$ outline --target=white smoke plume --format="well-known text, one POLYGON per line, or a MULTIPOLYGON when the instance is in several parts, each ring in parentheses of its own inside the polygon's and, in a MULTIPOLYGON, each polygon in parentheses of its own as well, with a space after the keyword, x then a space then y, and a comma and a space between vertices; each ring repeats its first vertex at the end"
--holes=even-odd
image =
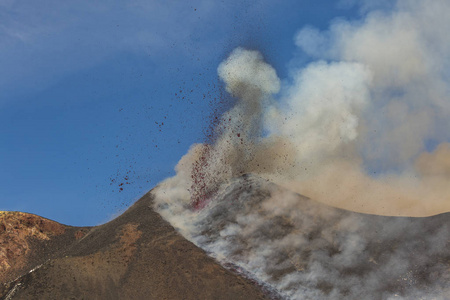
POLYGON ((156 210, 185 236, 224 263, 231 263, 279 292, 283 297, 301 299, 442 299, 450 292, 449 244, 450 234, 447 215, 424 219, 372 216, 352 213, 312 202, 265 182, 269 181, 323 203, 356 212, 395 216, 428 216, 450 211, 450 133, 447 129, 450 118, 450 37, 445 30, 450 27, 450 1, 399 0, 392 11, 372 11, 359 21, 335 21, 325 33, 310 27, 301 29, 295 37, 296 46, 317 60, 304 67, 291 70, 292 77, 281 85, 274 69, 264 61, 259 52, 237 48, 217 69, 230 94, 238 99, 236 105, 223 115, 217 130, 219 137, 213 144, 195 144, 176 166, 177 175, 163 182, 154 192, 156 210), (250 173, 260 177, 241 177, 250 173))

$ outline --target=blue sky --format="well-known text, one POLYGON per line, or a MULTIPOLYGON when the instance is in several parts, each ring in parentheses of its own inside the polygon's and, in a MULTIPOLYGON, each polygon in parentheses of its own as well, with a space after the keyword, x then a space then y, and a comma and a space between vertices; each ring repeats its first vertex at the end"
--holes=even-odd
POLYGON ((1 185, 0 210, 15 210, 33 213, 70 225, 95 225, 105 222, 124 209, 163 179, 173 174, 174 166, 192 143, 204 141, 209 118, 214 109, 226 107, 228 99, 217 77, 217 65, 237 46, 260 50, 281 78, 288 79, 288 65, 305 63, 310 59, 294 46, 294 33, 308 24, 324 30, 336 16, 352 20, 364 13, 364 7, 355 7, 351 1, 340 2, 319 0, 290 1, 38 1, 0 0, 0 179, 1 185))

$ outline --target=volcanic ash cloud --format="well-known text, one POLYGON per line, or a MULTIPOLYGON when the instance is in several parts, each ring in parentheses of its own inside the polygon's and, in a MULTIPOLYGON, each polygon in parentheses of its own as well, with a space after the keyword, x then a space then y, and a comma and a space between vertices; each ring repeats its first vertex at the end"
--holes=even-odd
POLYGON ((292 77, 280 88, 280 81, 274 69, 264 61, 259 52, 236 48, 218 68, 219 77, 224 81, 227 91, 238 100, 235 106, 223 116, 217 130, 219 138, 211 145, 194 145, 177 167, 177 180, 183 181, 195 202, 203 202, 216 192, 219 185, 229 179, 245 173, 255 173, 319 201, 339 207, 362 212, 391 215, 426 216, 450 210, 450 191, 448 166, 440 163, 448 158, 448 122, 450 113, 449 68, 450 39, 442 28, 450 28, 450 4, 442 0, 427 5, 419 1, 400 1, 392 12, 374 11, 358 22, 334 21, 328 31, 322 32, 308 26, 298 32, 294 40, 301 50, 318 59, 303 68, 291 70, 292 77))
POLYGON ((295 37, 296 46, 316 60, 303 67, 290 70, 291 77, 281 82, 272 66, 266 63, 259 52, 237 48, 218 66, 218 73, 230 95, 237 99, 235 106, 223 115, 216 129, 217 138, 212 143, 193 145, 176 167, 176 175, 160 184, 154 193, 156 210, 186 237, 222 261, 236 264, 257 278, 289 296, 304 295, 319 299, 336 296, 353 295, 349 299, 367 299, 383 291, 385 299, 396 296, 383 280, 391 272, 393 282, 410 271, 410 291, 402 284, 402 293, 406 298, 445 295, 449 287, 444 285, 413 287, 421 268, 432 266, 434 274, 449 279, 448 271, 434 265, 433 257, 448 248, 449 227, 437 225, 421 244, 423 254, 416 270, 409 261, 414 241, 426 236, 420 224, 394 218, 385 227, 383 218, 368 222, 355 215, 343 214, 332 224, 327 222, 335 213, 263 184, 261 180, 268 180, 317 201, 352 211, 383 215, 426 216, 450 211, 450 133, 448 129, 450 117, 450 37, 444 29, 450 28, 450 1, 398 1, 393 11, 375 11, 367 13, 362 20, 351 22, 341 20, 333 21, 329 29, 323 32, 311 27, 302 28, 295 37), (384 235, 371 237, 387 244, 403 238, 400 232, 411 239, 384 256, 374 252, 372 257, 363 256, 374 247, 368 235, 377 226, 384 235), (311 245, 312 256, 302 257, 305 245, 311 245), (251 173, 258 176, 259 180, 247 181, 242 175, 251 173), (248 193, 235 194, 246 181, 248 193), (329 235, 310 241, 319 230, 329 235), (346 275, 365 269, 364 277, 346 275), (367 267, 367 261, 378 264, 380 268, 367 267), (280 229, 275 237, 270 229, 280 229), (327 279, 332 287, 321 285, 327 279), (354 288, 365 285, 366 290, 354 288), (313 223, 320 219, 323 224, 313 223))
POLYGON ((426 4, 419 1, 399 1, 395 9, 389 12, 374 11, 358 22, 334 21, 328 30, 323 33, 309 26, 299 31, 294 40, 301 50, 318 59, 303 68, 291 70, 292 77, 280 88, 280 81, 272 67, 265 63, 259 53, 238 48, 218 67, 218 72, 229 93, 239 99, 235 107, 224 115, 218 129, 221 135, 213 145, 195 145, 189 155, 191 162, 183 159, 185 168, 195 167, 194 171, 184 170, 197 181, 189 184, 194 197, 203 201, 221 183, 242 173, 255 173, 317 200, 331 205, 361 212, 390 215, 425 216, 450 210, 450 191, 448 166, 440 163, 446 159, 449 138, 448 123, 450 112, 449 69, 450 37, 441 29, 450 27, 450 20, 446 17, 450 11, 450 3, 441 0, 426 4))
POLYGON ((301 70, 294 70, 294 84, 287 87, 280 101, 290 108, 281 113, 281 117, 287 117, 287 121, 274 128, 295 143, 300 155, 298 159, 308 171, 301 175, 298 169, 293 176, 302 179, 290 186, 314 199, 351 210, 388 215, 430 215, 450 210, 448 177, 447 166, 441 163, 446 160, 449 137, 448 125, 450 104, 449 77, 450 39, 442 29, 450 26, 450 21, 446 16, 450 11, 450 2, 399 1, 392 12, 373 11, 362 20, 356 22, 334 21, 328 31, 322 32, 310 27, 300 30, 295 39, 297 45, 305 52, 320 60, 301 70), (341 67, 333 74, 331 69, 341 67), (289 119, 289 110, 293 111, 289 119))

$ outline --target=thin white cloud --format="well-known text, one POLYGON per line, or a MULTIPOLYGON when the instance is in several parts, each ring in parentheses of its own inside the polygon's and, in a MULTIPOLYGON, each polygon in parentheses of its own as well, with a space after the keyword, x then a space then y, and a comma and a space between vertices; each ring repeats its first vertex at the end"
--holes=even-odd
POLYGON ((59 78, 82 69, 91 67, 119 53, 130 52, 136 55, 145 55, 157 62, 170 53, 170 59, 181 61, 195 54, 204 58, 213 54, 204 46, 225 39, 225 31, 231 28, 233 19, 223 14, 231 14, 233 6, 250 6, 249 4, 229 3, 214 3, 207 1, 175 2, 171 3, 156 1, 107 2, 67 2, 47 0, 40 2, 5 2, 0 9, 0 63, 3 67, 0 71, 0 91, 4 93, 19 90, 34 90, 44 88, 59 78))

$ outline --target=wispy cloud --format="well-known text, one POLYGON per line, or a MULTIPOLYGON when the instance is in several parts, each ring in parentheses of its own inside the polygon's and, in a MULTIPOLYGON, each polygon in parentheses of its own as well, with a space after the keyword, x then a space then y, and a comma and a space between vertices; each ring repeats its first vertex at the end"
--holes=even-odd
POLYGON ((233 17, 221 18, 226 14, 232 14, 236 9, 253 6, 247 3, 228 2, 212 3, 204 0, 185 2, 177 1, 169 3, 158 1, 96 2, 65 2, 48 0, 41 2, 3 1, 0 5, 0 76, 0 90, 3 94, 19 90, 37 90, 49 85, 60 77, 97 64, 117 54, 127 52, 136 55, 145 55, 156 62, 160 60, 161 56, 171 54, 173 59, 182 59, 196 51, 207 57, 210 51, 202 47, 203 43, 209 46, 215 41, 226 39, 225 33, 233 26, 233 17))

